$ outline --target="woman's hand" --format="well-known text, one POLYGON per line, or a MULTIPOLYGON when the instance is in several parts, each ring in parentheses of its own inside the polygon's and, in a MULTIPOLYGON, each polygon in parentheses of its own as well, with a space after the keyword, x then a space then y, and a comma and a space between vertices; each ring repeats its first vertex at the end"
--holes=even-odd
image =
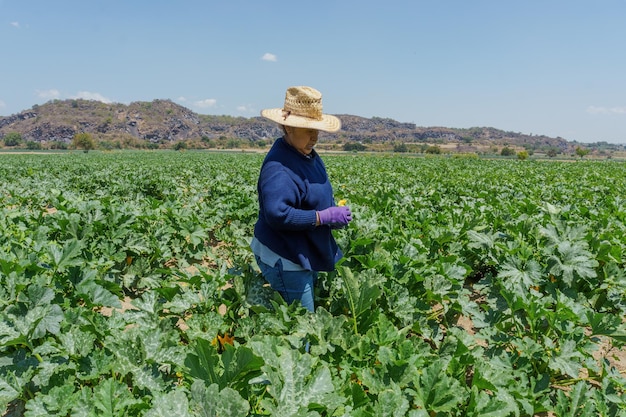
POLYGON ((339 206, 333 206, 318 212, 317 213, 320 225, 327 225, 333 228, 338 228, 345 227, 352 219, 352 214, 350 208, 347 206, 337 207, 339 206))

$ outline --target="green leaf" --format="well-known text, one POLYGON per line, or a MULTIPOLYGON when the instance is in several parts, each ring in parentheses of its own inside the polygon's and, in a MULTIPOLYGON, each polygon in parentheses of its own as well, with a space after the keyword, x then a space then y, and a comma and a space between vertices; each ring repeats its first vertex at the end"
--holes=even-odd
POLYGON ((95 341, 97 336, 93 333, 83 331, 75 325, 68 330, 59 334, 59 339, 65 350, 70 356, 86 356, 93 350, 95 341))
POLYGON ((26 335, 30 339, 38 339, 44 336, 48 332, 57 335, 60 330, 60 324, 64 317, 62 310, 57 304, 50 304, 54 298, 54 293, 51 289, 35 284, 29 286, 27 291, 23 292, 18 295, 18 301, 29 307, 24 318, 15 318, 11 321, 14 327, 0 327, 0 337, 7 337, 15 339, 19 339, 26 335), (16 337, 16 331, 20 336, 16 337))
POLYGON ((381 314, 376 323, 365 333, 369 336, 372 343, 379 347, 384 346, 394 346, 404 340, 409 329, 405 328, 399 331, 396 327, 385 315, 381 314))
POLYGON ((72 408, 75 402, 74 387, 72 384, 65 384, 67 385, 55 386, 50 389, 47 394, 39 393, 37 395, 34 399, 26 402, 26 411, 24 414, 25 417, 45 416, 56 415, 67 415, 68 411, 72 408))
POLYGON ((562 391, 558 391, 557 396, 557 401, 555 409, 556 415, 559 417, 592 417, 596 416, 596 411, 592 400, 590 402, 590 387, 580 380, 572 389, 568 396, 562 391))
POLYGON ((73 417, 99 417, 99 413, 97 413, 94 405, 93 398, 93 393, 89 387, 84 387, 76 393, 76 400, 69 415, 73 417))
POLYGON ((572 377, 578 377, 579 372, 582 367, 583 356, 577 349, 576 342, 573 340, 566 340, 561 343, 556 356, 550 359, 549 364, 549 368, 553 370, 572 377))
POLYGON ((20 396, 22 388, 14 373, 12 372, 7 372, 3 370, 2 374, 0 374, 0 409, 4 409, 10 402, 16 399, 20 396))
POLYGON ((220 368, 220 366, 217 348, 208 341, 198 337, 193 353, 188 354, 184 363, 192 377, 197 378, 206 382, 209 384, 218 384, 220 381, 219 375, 216 371, 220 368))
POLYGON ((139 388, 148 390, 153 393, 160 393, 166 391, 168 386, 166 382, 163 379, 163 375, 158 370, 156 366, 139 365, 141 366, 133 366, 130 370, 132 377, 133 385, 139 388))
POLYGON ((406 394, 402 392, 399 386, 393 382, 391 382, 386 389, 378 394, 378 398, 374 406, 373 412, 375 416, 379 416, 404 417, 409 409, 409 402, 406 394))
POLYGON ((264 363, 263 359, 255 355, 250 348, 241 346, 235 347, 229 344, 225 344, 221 357, 222 364, 224 369, 223 373, 219 378, 219 387, 223 389, 227 386, 232 387, 237 387, 243 385, 247 385, 249 379, 258 373, 264 363))
POLYGON ((49 246, 48 251, 51 257, 52 263, 54 270, 62 272, 73 266, 83 265, 84 261, 81 257, 82 243, 74 238, 65 242, 61 248, 55 244, 49 246))
POLYGON ((324 364, 319 364, 318 360, 307 354, 302 355, 297 351, 284 346, 268 346, 262 343, 254 342, 255 350, 261 350, 266 363, 262 368, 269 386, 267 390, 272 399, 264 398, 261 403, 264 409, 272 415, 289 417, 299 415, 311 407, 325 409, 331 411, 341 404, 343 399, 335 390, 328 367, 324 364))
POLYGON ((38 306, 45 306, 49 305, 54 298, 54 291, 51 289, 37 284, 29 285, 27 292, 19 294, 18 301, 26 303, 32 308, 38 306))
POLYGON ((403 326, 408 326, 413 324, 415 315, 418 314, 419 308, 418 299, 410 293, 408 288, 395 282, 391 282, 385 289, 385 297, 389 306, 388 314, 391 314, 400 321, 403 326))
POLYGON ((211 384, 208 388, 201 380, 196 380, 191 387, 191 405, 195 415, 202 417, 242 417, 247 416, 250 409, 249 403, 236 391, 227 387, 220 391, 217 384, 211 384))
POLYGON ((531 287, 539 285, 542 275, 541 265, 534 260, 530 260, 525 263, 522 259, 509 256, 506 261, 502 266, 501 270, 498 274, 498 278, 502 280, 503 286, 510 291, 528 292, 531 287))
POLYGON ((519 416, 520 412, 513 397, 507 393, 499 391, 493 392, 480 391, 477 387, 472 387, 470 401, 467 410, 466 417, 508 417, 512 415, 519 416))
POLYGON ((446 412, 453 410, 466 401, 466 396, 459 382, 446 374, 444 367, 444 361, 440 359, 435 361, 430 365, 422 370, 422 374, 418 377, 415 385, 416 399, 416 404, 421 407, 435 413, 446 412))
POLYGON ((54 415, 47 409, 42 395, 40 394, 26 403, 25 406, 24 417, 46 417, 52 415, 54 415))
POLYGON ((195 246, 198 245, 208 238, 206 231, 201 225, 195 223, 185 227, 179 231, 184 235, 185 239, 195 246))
POLYGON ((134 299, 132 303, 135 307, 143 312, 149 313, 150 315, 154 315, 158 313, 160 306, 157 293, 153 291, 144 292, 140 298, 134 299))
POLYGON ((360 369, 355 369, 354 372, 365 388, 366 386, 370 394, 381 394, 390 388, 390 384, 395 383, 398 387, 403 389, 408 386, 412 385, 415 376, 430 358, 422 357, 420 353, 416 352, 415 347, 409 340, 399 343, 399 347, 383 346, 379 347, 376 353, 375 360, 375 365, 370 367, 365 366, 360 369))
POLYGON ((315 314, 309 314, 298 317, 299 327, 302 333, 308 334, 307 338, 310 342, 311 354, 315 356, 324 355, 329 352, 334 352, 337 346, 341 346, 347 349, 346 342, 347 344, 346 330, 344 326, 346 322, 346 318, 344 315, 334 316, 325 309, 320 307, 315 314))
POLYGON ((60 306, 52 303, 44 308, 29 310, 32 311, 37 311, 39 317, 35 318, 36 324, 31 335, 32 339, 38 339, 44 337, 47 331, 48 332, 55 335, 58 335, 60 331, 60 324, 64 318, 63 312, 60 306))
POLYGON ((135 405, 141 403, 141 400, 135 399, 126 385, 110 378, 103 381, 94 388, 94 405, 99 412, 98 415, 104 417, 124 417, 131 414, 128 409, 135 405))
POLYGON ((191 417, 192 415, 189 411, 189 403, 186 395, 182 390, 178 389, 178 390, 171 391, 163 395, 159 395, 154 398, 152 408, 143 415, 146 417, 191 417))
POLYGON ((84 381, 90 381, 95 380, 106 374, 110 373, 112 368, 117 366, 116 357, 112 355, 107 351, 100 349, 94 349, 85 358, 80 360, 81 368, 81 372, 77 374, 78 378, 84 381))
POLYGON ((574 286, 576 278, 589 279, 597 277, 595 269, 599 265, 591 253, 587 250, 586 245, 579 242, 574 243, 567 241, 562 241, 557 246, 559 256, 553 255, 550 260, 552 264, 549 271, 556 276, 562 277, 564 283, 570 286, 574 286))
POLYGON ((79 296, 84 296, 89 302, 90 306, 104 306, 108 307, 121 308, 121 303, 118 297, 97 283, 96 283, 94 279, 89 279, 84 279, 76 285, 76 294, 79 296))
POLYGON ((9 319, 6 317, 2 317, 0 321, 0 345, 5 346, 10 346, 23 344, 28 342, 28 336, 17 329, 13 326, 9 324, 9 319))
POLYGON ((497 241, 501 236, 501 232, 495 232, 491 234, 483 233, 473 230, 467 230, 467 236, 469 241, 467 246, 471 248, 488 250, 494 247, 497 241))
POLYGON ((602 335, 609 336, 623 343, 626 343, 626 323, 624 323, 622 317, 605 313, 596 313, 589 309, 586 313, 587 320, 592 330, 593 335, 602 335))
POLYGON ((498 386, 506 386, 514 384, 515 380, 513 372, 513 364, 509 362, 508 357, 505 355, 490 358, 489 360, 479 361, 475 364, 474 370, 474 374, 472 378, 472 386, 480 390, 485 390, 496 391, 498 386))
POLYGON ((178 364, 183 363, 187 351, 184 347, 180 346, 179 335, 176 331, 168 328, 163 329, 159 328, 143 338, 147 361, 152 361, 158 364, 178 364))
POLYGON ((384 279, 373 270, 364 271, 356 276, 349 267, 342 266, 338 269, 339 275, 342 279, 343 287, 348 302, 353 323, 353 327, 355 334, 359 334, 359 327, 363 327, 364 323, 359 319, 364 315, 371 319, 372 308, 382 292, 381 285, 384 279))

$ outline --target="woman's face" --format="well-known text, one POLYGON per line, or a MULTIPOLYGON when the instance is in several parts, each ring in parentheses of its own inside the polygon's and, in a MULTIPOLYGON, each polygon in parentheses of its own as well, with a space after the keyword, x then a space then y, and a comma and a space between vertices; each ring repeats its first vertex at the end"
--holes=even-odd
POLYGON ((285 126, 286 136, 285 134, 285 139, 288 143, 302 154, 307 155, 311 153, 318 140, 319 131, 315 129, 291 127, 292 126, 285 126))

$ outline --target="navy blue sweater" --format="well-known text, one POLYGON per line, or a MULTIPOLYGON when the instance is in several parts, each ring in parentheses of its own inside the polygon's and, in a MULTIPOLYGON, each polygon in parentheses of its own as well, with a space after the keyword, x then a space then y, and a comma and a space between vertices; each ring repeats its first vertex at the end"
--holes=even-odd
POLYGON ((314 149, 307 157, 285 142, 284 138, 278 138, 266 156, 262 165, 257 186, 259 201, 259 216, 254 232, 256 238, 275 253, 300 265, 307 270, 320 271, 333 271, 336 261, 342 256, 329 226, 316 226, 316 212, 334 205, 333 191, 327 175, 324 163, 314 149))

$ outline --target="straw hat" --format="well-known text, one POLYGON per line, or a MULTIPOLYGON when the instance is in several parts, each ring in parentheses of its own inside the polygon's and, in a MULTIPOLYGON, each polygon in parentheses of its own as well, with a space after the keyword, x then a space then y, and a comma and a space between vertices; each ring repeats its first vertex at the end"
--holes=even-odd
POLYGON ((320 92, 313 88, 305 86, 297 86, 295 87, 289 87, 286 92, 284 107, 280 108, 265 109, 260 112, 262 116, 283 125, 297 127, 310 128, 330 132, 337 132, 341 127, 341 122, 337 117, 322 113, 322 96, 320 92))

